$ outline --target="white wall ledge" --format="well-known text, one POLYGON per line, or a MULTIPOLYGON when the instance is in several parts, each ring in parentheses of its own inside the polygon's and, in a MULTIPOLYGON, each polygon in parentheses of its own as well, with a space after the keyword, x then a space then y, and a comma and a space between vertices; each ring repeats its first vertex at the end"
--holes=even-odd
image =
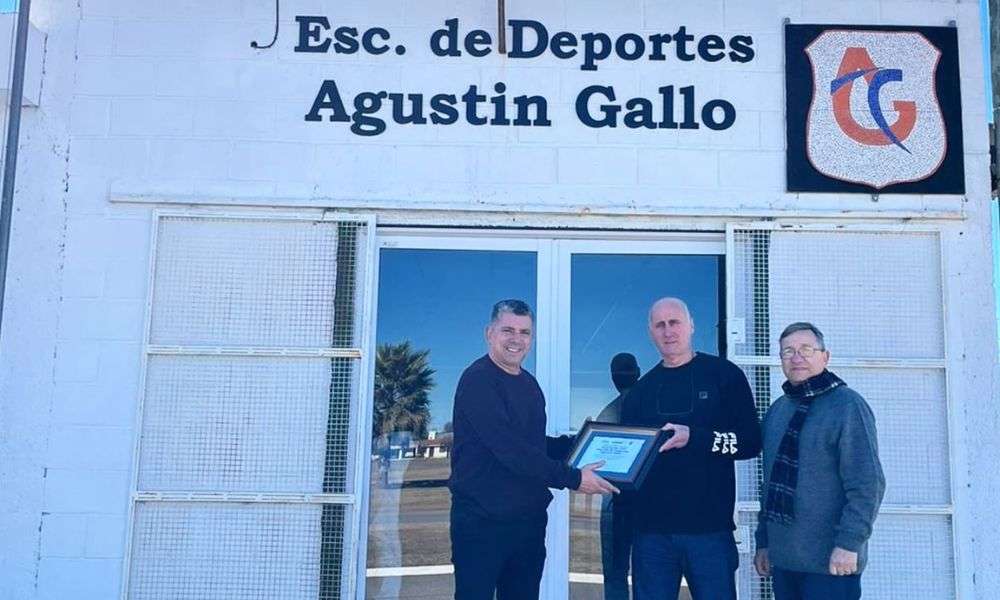
MULTIPOLYGON (((783 218, 818 219, 910 220, 959 221, 969 218, 962 196, 950 196, 942 208, 909 207, 863 208, 856 205, 839 209, 829 208, 808 208, 780 203, 764 206, 737 205, 712 207, 677 204, 665 204, 661 206, 638 206, 560 205, 528 203, 502 206, 482 205, 470 202, 436 202, 420 203, 412 200, 270 197, 229 197, 225 196, 112 193, 108 197, 112 204, 140 204, 175 206, 225 208, 247 207, 258 208, 339 209, 380 212, 407 213, 416 221, 446 219, 449 224, 458 224, 466 214, 472 222, 494 221, 490 215, 507 224, 556 218, 568 226, 579 225, 579 218, 598 220, 609 219, 618 223, 627 218, 651 222, 668 217, 716 219, 779 219, 783 218)), ((637 227, 642 227, 641 223, 632 223, 637 227)))

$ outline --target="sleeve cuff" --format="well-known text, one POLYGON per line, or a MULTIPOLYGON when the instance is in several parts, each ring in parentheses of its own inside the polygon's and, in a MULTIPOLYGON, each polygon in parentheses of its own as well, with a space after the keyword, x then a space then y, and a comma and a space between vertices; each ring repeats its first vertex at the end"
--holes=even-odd
POLYGON ((866 540, 867 539, 862 536, 846 533, 838 533, 834 539, 834 544, 835 546, 851 552, 858 552, 866 540))
POLYGON ((566 486, 568 489, 575 490, 579 489, 582 479, 582 473, 579 469, 571 468, 567 478, 568 485, 566 486))
POLYGON ((758 524, 758 525, 755 531, 755 545, 756 549, 764 549, 768 547, 768 539, 766 525, 762 522, 758 524))

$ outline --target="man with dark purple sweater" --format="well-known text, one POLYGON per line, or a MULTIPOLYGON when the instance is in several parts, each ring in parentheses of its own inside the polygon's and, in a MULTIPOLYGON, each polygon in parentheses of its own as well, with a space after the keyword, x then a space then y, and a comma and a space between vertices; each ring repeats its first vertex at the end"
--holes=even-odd
POLYGON ((455 569, 455 600, 503 600, 530 600, 538 597, 545 556, 546 510, 552 498, 548 488, 572 489, 585 493, 617 493, 616 488, 593 472, 603 464, 598 462, 575 470, 564 463, 573 439, 546 437, 545 399, 536 379, 521 366, 530 348, 533 334, 533 315, 527 304, 519 300, 504 300, 494 305, 486 335, 488 354, 476 360, 463 373, 457 387, 453 414, 454 440, 450 486, 452 497, 451 520, 452 561, 455 569))

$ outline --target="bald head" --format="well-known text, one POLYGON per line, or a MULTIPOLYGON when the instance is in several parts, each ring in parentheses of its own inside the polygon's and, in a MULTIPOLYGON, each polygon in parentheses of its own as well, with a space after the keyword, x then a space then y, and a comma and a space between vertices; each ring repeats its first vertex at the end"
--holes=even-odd
POLYGON ((694 331, 694 325, 687 304, 678 298, 670 297, 658 299, 651 307, 649 313, 649 332, 651 339, 656 346, 666 367, 676 367, 684 364, 693 358, 692 339, 694 331))
POLYGON ((649 311, 649 321, 652 323, 654 312, 656 312, 660 307, 669 305, 679 308, 684 314, 687 320, 693 325, 693 319, 691 316, 690 311, 686 303, 681 299, 674 297, 663 297, 654 302, 649 311))

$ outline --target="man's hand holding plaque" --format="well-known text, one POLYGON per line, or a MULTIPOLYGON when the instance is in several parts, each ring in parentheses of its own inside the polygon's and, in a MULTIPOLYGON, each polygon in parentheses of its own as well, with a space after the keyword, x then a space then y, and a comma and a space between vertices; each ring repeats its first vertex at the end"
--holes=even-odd
POLYGON ((660 430, 667 432, 667 438, 660 448, 660 452, 666 452, 672 449, 678 449, 686 446, 690 438, 690 427, 683 425, 670 423, 666 423, 660 430))
POLYGON ((620 490, 595 472, 606 463, 602 460, 581 466, 581 482, 577 492, 588 494, 618 494, 620 490))

